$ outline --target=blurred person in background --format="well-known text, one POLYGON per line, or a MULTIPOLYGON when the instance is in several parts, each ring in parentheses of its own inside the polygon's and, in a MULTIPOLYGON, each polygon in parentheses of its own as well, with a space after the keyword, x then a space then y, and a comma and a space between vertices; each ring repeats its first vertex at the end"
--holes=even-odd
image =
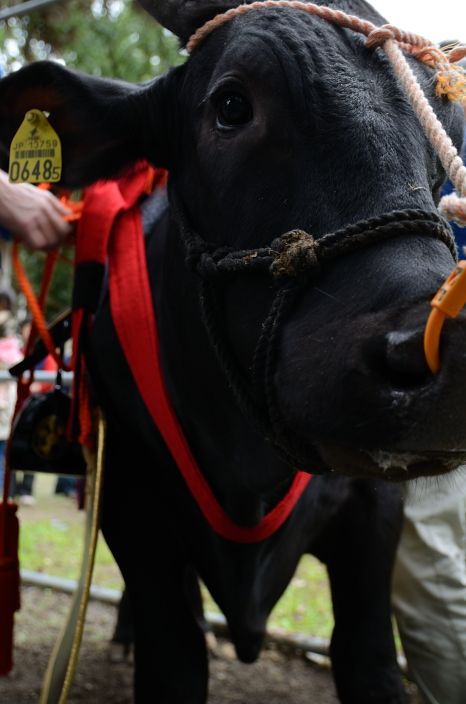
MULTIPOLYGON (((16 324, 14 312, 16 297, 13 291, 8 289, 2 289, 0 293, 0 370, 7 370, 22 358, 20 342, 16 334, 16 324)), ((4 458, 6 442, 10 433, 10 428, 16 400, 16 382, 13 380, 0 383, 0 492, 3 492, 4 458)), ((14 485, 9 488, 14 492, 14 485)))

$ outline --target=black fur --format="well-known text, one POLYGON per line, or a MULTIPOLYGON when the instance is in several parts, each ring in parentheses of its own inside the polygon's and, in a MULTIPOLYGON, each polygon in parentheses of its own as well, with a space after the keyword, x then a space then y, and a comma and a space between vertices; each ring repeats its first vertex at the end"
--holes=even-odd
MULTIPOLYGON (((420 232, 345 256, 325 270, 316 285, 309 286, 281 333, 275 384, 283 416, 296 432, 319 449, 324 476, 313 479, 290 519, 277 534, 260 545, 242 546, 223 541, 208 527, 185 487, 142 402, 118 343, 106 300, 96 316, 90 359, 99 394, 109 416, 110 432, 103 515, 103 530, 122 570, 132 602, 135 631, 137 701, 164 704, 203 704, 207 689, 207 660, 203 635, 186 590, 186 575, 195 568, 226 615, 239 657, 248 663, 258 656, 269 611, 285 589, 302 554, 311 550, 328 565, 336 620, 331 656, 339 695, 344 704, 401 704, 405 699, 396 663, 390 620, 390 575, 401 523, 401 502, 398 487, 382 480, 452 470, 464 455, 465 332, 458 322, 448 325, 442 343, 442 370, 436 378, 429 374, 422 354, 422 336, 431 297, 454 263, 447 247, 420 232), (411 458, 386 471, 365 450, 405 453, 411 458)), ((46 109, 63 142, 65 184, 80 185, 113 175, 141 156, 169 169, 194 225, 208 241, 248 247, 270 243, 276 236, 297 226, 317 236, 362 219, 400 208, 433 209, 444 174, 382 52, 367 50, 361 37, 296 11, 253 12, 215 31, 185 64, 149 85, 136 87, 78 75, 54 64, 35 64, 0 82, 0 136, 5 146, 29 107, 46 109), (239 92, 252 104, 253 120, 240 129, 226 130, 217 125, 218 105, 224 93, 239 92)), ((162 363, 170 397, 197 459, 224 508, 241 525, 252 525, 275 503, 290 483, 292 471, 247 423, 236 406, 209 343, 200 317, 196 277, 187 270, 176 224, 165 214, 148 238, 147 256, 162 345, 162 363)), ((224 291, 225 320, 229 339, 246 375, 272 293, 269 279, 234 280, 224 291)), ((434 106, 457 146, 462 136, 461 109, 434 97, 430 70, 409 59, 434 106)), ((192 14, 180 16, 182 40, 195 28, 193 17, 210 15, 212 3, 184 3, 192 14)), ((335 6, 383 22, 365 2, 335 2, 335 6)), ((173 2, 157 6, 173 28, 173 2)))

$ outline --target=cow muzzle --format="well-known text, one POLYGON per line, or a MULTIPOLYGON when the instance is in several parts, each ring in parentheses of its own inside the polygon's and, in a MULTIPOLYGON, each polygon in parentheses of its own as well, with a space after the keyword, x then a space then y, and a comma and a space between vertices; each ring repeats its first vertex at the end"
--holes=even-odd
POLYGON ((441 347, 442 364, 437 375, 432 374, 427 364, 423 348, 424 326, 429 312, 425 301, 399 311, 369 313, 343 323, 339 321, 319 330, 318 342, 309 335, 296 343, 296 330, 303 321, 297 321, 295 330, 289 330, 282 344, 276 387, 282 417, 298 436, 317 449, 323 469, 353 476, 377 477, 395 481, 450 472, 466 462, 466 415, 464 411, 466 380, 466 312, 462 312, 456 320, 447 320, 442 334, 441 347))

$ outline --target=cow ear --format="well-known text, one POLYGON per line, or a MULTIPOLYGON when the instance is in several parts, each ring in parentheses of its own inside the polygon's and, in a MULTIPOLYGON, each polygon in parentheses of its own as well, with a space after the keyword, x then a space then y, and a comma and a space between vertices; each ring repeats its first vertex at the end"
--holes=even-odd
POLYGON ((49 121, 61 140, 63 165, 61 184, 70 187, 84 186, 99 179, 115 176, 131 163, 144 158, 159 166, 168 166, 169 158, 168 149, 169 137, 164 131, 163 118, 165 111, 163 107, 166 82, 165 76, 145 86, 136 86, 122 82, 88 76, 71 71, 56 63, 50 62, 37 62, 10 75, 0 81, 0 146, 3 158, 8 154, 9 146, 27 111, 36 108, 49 114, 49 121))
POLYGON ((164 27, 168 29, 178 36, 183 44, 187 43, 190 36, 207 21, 215 16, 241 4, 250 2, 254 0, 138 0, 139 4, 164 27))

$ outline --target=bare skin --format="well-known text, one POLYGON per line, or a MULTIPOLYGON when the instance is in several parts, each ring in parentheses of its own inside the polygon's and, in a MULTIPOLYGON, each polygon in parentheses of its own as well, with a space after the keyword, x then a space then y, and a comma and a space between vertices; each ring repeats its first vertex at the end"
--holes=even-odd
POLYGON ((47 250, 58 246, 68 238, 72 231, 72 226, 62 218, 70 212, 54 195, 47 191, 39 189, 29 184, 13 184, 9 182, 8 175, 0 170, 0 225, 11 231, 14 236, 29 248, 47 250))

